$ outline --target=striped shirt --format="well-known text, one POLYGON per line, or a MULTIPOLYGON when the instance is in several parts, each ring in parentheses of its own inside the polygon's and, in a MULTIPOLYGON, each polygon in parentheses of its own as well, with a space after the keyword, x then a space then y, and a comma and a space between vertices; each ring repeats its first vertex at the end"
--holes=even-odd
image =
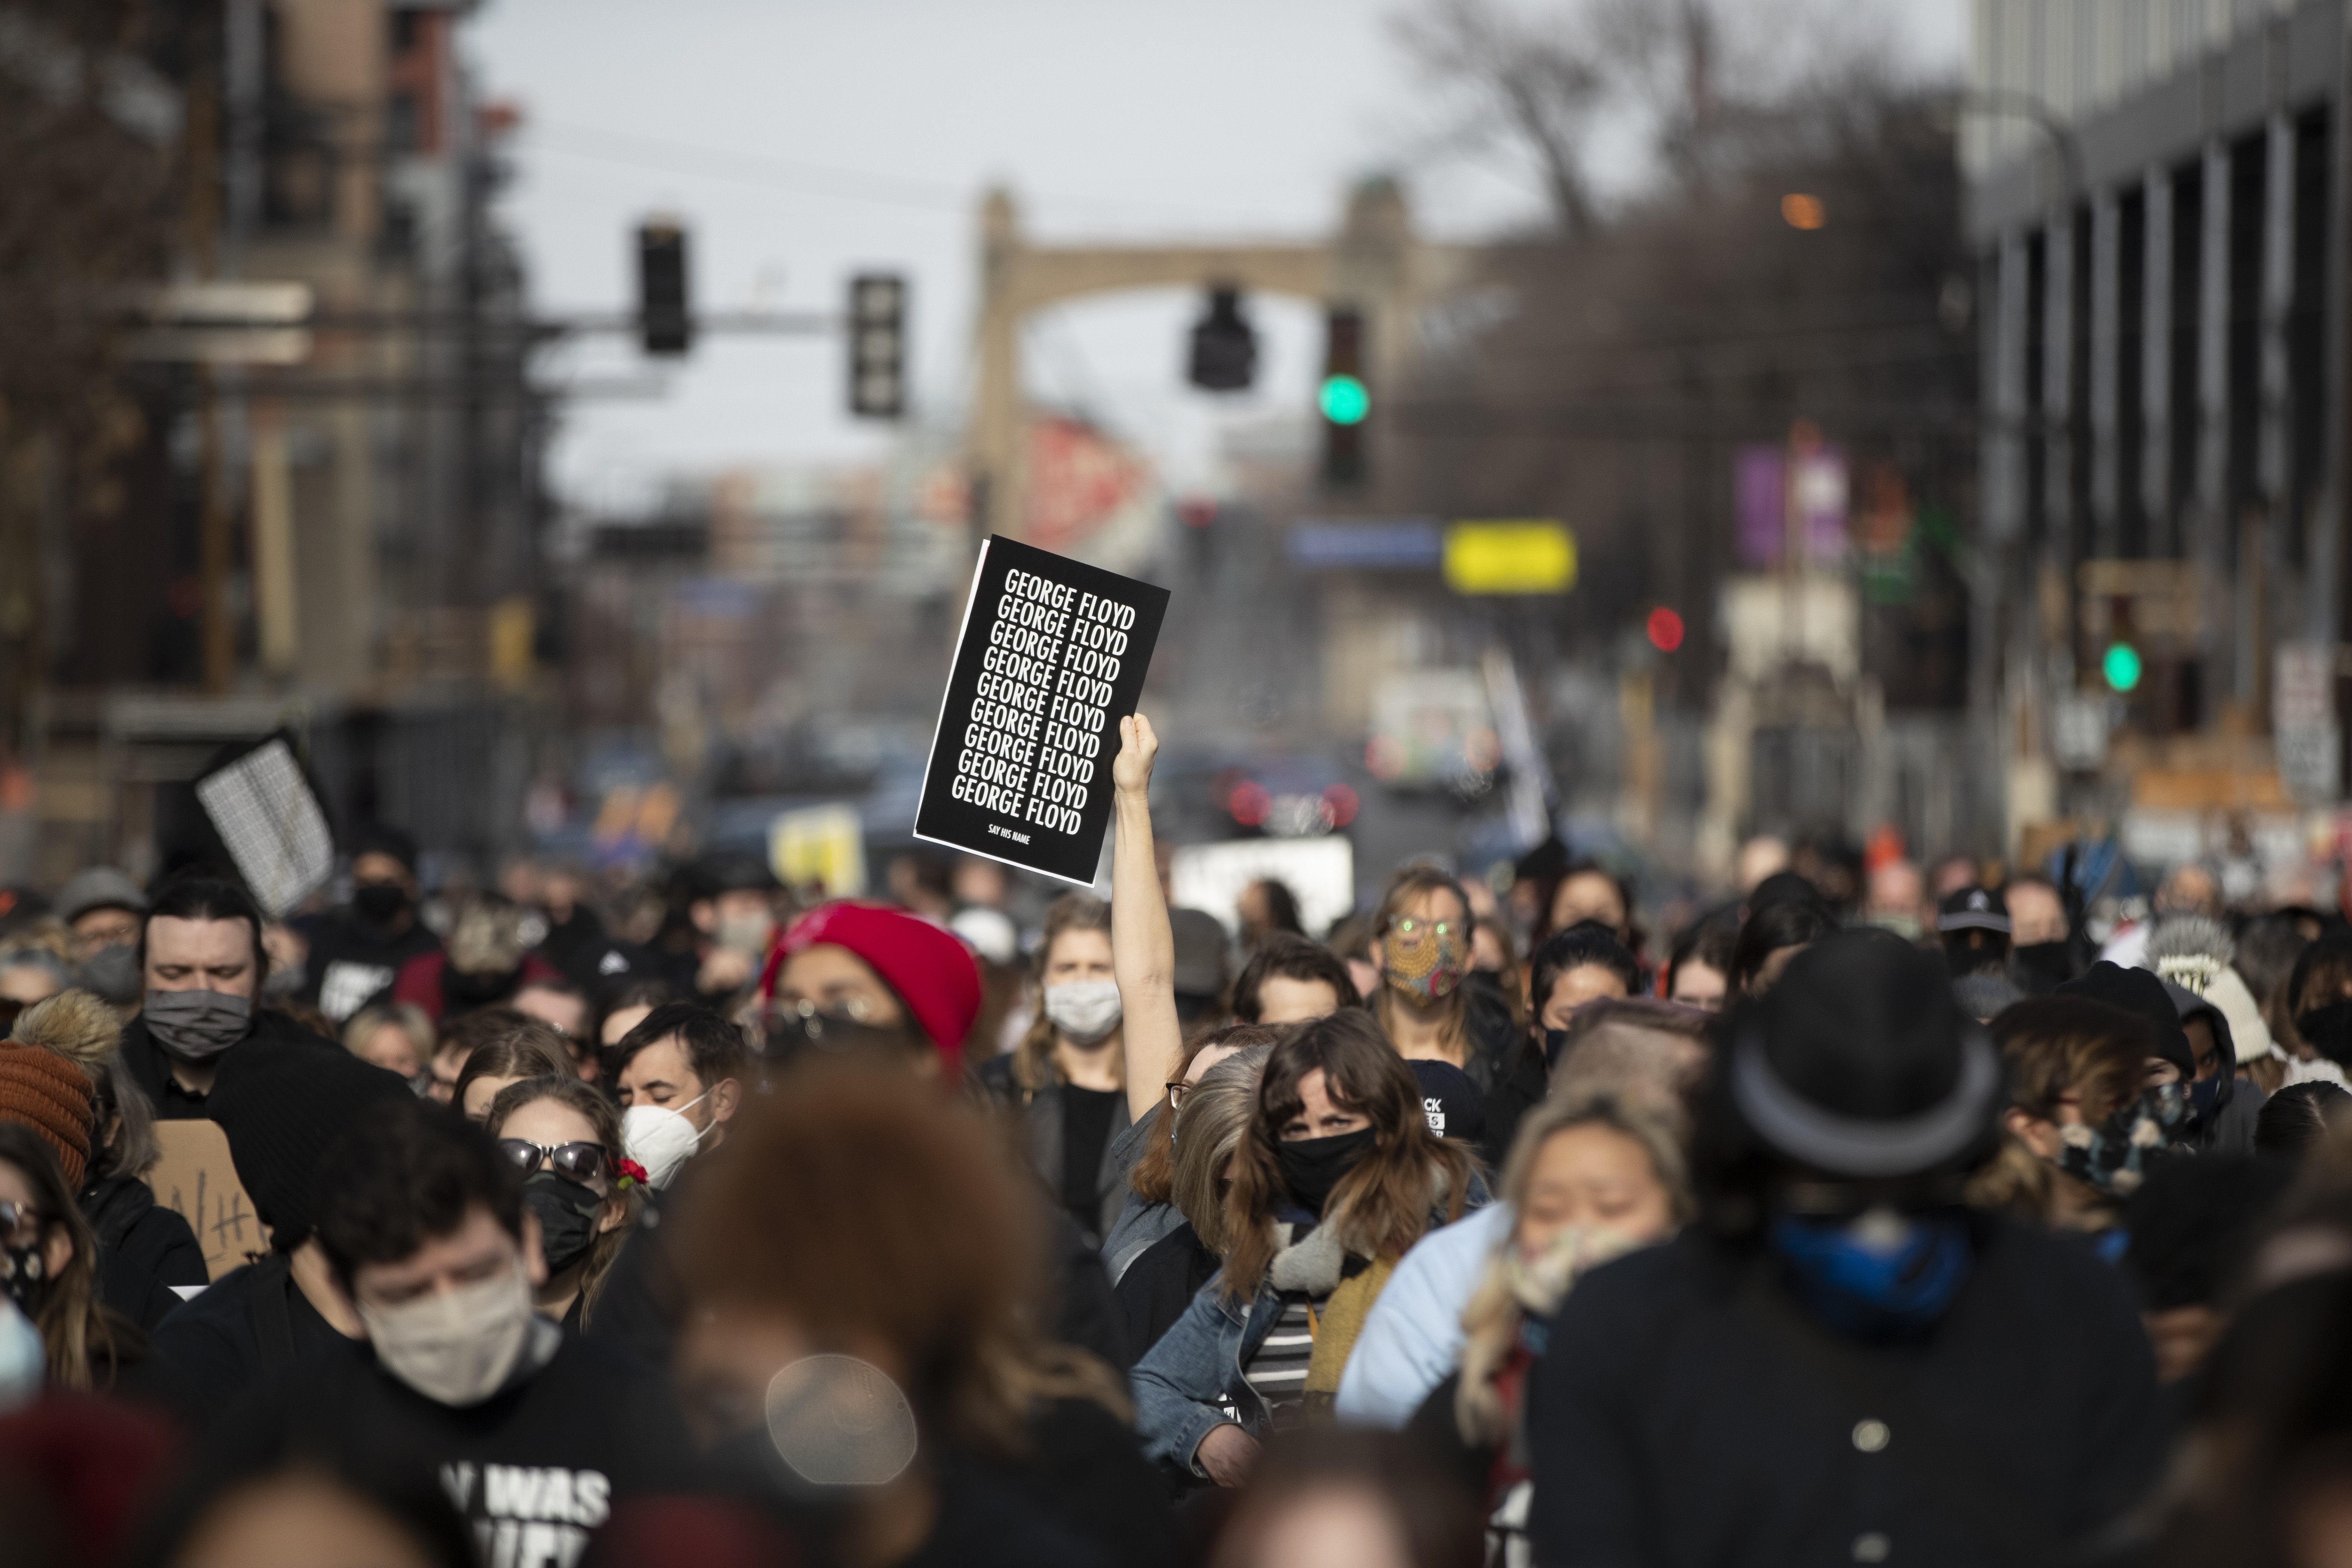
POLYGON ((1285 1291, 1280 1294, 1281 1311, 1272 1330, 1243 1369, 1245 1379, 1267 1407, 1275 1430, 1286 1430, 1301 1424, 1306 1384, 1315 1339, 1315 1322, 1325 1302, 1302 1291, 1285 1291))

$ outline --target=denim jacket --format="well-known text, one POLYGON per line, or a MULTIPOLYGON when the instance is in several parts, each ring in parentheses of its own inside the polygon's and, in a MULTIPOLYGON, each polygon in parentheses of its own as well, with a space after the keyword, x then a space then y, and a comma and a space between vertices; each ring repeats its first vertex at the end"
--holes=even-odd
MULTIPOLYGON (((1135 1366, 1130 1377, 1138 1411, 1137 1425, 1148 1458, 1202 1476, 1195 1457, 1201 1441, 1217 1426, 1237 1420, 1254 1437, 1265 1436, 1271 1415, 1243 1371, 1281 1317, 1280 1291, 1275 1281, 1277 1267, 1248 1304, 1237 1304, 1226 1297, 1221 1273, 1202 1288, 1186 1311, 1135 1366)), ((1484 1181, 1474 1173, 1467 1194, 1467 1207, 1484 1206, 1491 1198, 1484 1181)), ((1442 1213, 1433 1216, 1433 1229, 1445 1222, 1442 1213)))
POLYGON ((1133 1369, 1131 1376, 1138 1414, 1137 1425, 1148 1458, 1202 1476, 1194 1455, 1203 1438, 1215 1427, 1234 1420, 1222 1405, 1229 1400, 1245 1431, 1263 1436, 1271 1419, 1266 1406, 1242 1372, 1281 1316, 1280 1294, 1268 1283, 1249 1303, 1238 1304, 1226 1298, 1221 1274, 1201 1289, 1187 1310, 1133 1369))

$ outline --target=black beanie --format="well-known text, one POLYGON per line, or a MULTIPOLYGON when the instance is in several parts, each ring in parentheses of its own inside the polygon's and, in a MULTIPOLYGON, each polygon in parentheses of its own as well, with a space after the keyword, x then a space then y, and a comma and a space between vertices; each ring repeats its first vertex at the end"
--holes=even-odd
POLYGON ((1831 935, 1797 955, 1775 986, 1735 1021, 1726 1073, 1733 1104, 1760 1141, 1791 1162, 1833 1175, 1884 1178, 1918 1175, 1949 1164, 1979 1146, 1990 1134, 2003 1097, 1999 1056, 1981 1026, 1959 1013, 1940 958, 1885 931, 1864 927, 1831 935))
POLYGON ((407 1080, 323 1042, 253 1039, 225 1055, 216 1086, 206 1100, 206 1112, 224 1131, 237 1173, 279 1252, 290 1252, 310 1235, 315 1205, 314 1177, 322 1154, 342 1133, 374 1107, 415 1098, 407 1080))
POLYGON ((2195 1079, 2194 1058, 2176 1003, 2158 976, 2148 971, 2125 968, 2103 960, 2080 977, 2057 986, 2055 994, 2098 1002, 2147 1019, 2156 1031, 2158 1056, 2178 1067, 2184 1082, 2195 1079))

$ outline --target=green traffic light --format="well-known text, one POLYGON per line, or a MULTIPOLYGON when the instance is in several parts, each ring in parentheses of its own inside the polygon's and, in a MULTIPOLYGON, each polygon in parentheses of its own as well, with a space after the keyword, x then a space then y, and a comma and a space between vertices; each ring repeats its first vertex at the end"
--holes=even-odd
POLYGON ((2115 691, 2128 692, 2136 689, 2143 675, 2143 661, 2137 650, 2128 643, 2117 642, 2108 647, 2103 658, 2102 668, 2105 680, 2115 691))
POLYGON ((1327 419, 1337 425, 1350 426, 1360 424, 1368 416, 1370 405, 1369 391, 1359 378, 1345 374, 1327 376, 1321 386, 1318 402, 1322 413, 1327 419))

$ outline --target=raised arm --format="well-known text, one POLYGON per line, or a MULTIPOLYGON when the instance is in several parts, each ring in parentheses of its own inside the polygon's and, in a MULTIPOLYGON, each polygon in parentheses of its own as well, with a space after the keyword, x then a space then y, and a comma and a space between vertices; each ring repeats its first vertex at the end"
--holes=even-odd
POLYGON ((1130 1120, 1139 1121, 1157 1104, 1181 1053, 1181 1032, 1174 1004, 1172 930, 1158 878, 1149 806, 1149 784, 1159 742, 1149 721, 1139 712, 1120 721, 1121 747, 1113 765, 1116 838, 1112 866, 1112 940, 1115 974, 1122 1005, 1126 1084, 1130 1120))

